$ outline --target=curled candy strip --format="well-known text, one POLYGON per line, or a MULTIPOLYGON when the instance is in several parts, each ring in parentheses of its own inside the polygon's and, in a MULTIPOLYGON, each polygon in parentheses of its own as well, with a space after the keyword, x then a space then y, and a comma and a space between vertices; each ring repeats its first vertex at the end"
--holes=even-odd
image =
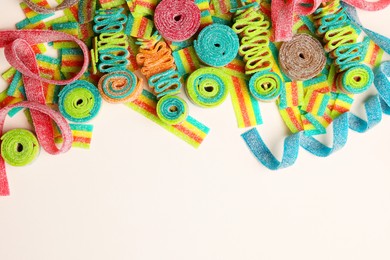
POLYGON ((279 97, 281 93, 282 87, 282 81, 280 77, 276 73, 268 71, 262 71, 258 72, 252 76, 249 82, 249 89, 253 97, 261 101, 272 101, 279 97))
POLYGON ((169 125, 175 125, 179 124, 183 122, 187 119, 188 113, 188 106, 186 102, 181 98, 177 96, 173 96, 167 95, 169 96, 165 96, 159 100, 156 107, 156 111, 159 118, 165 123, 169 125))
POLYGON ((136 99, 142 92, 142 79, 138 80, 135 74, 130 71, 126 70, 127 71, 118 71, 107 74, 100 78, 98 85, 99 92, 105 101, 112 103, 123 103, 132 101, 136 99))
POLYGON ((13 166, 23 166, 27 165, 33 161, 38 155, 40 149, 38 141, 34 134, 27 130, 23 129, 13 129, 1 136, 1 154, 5 162, 13 166))
POLYGON ((127 16, 123 14, 122 15, 123 8, 118 8, 114 9, 101 9, 97 11, 96 10, 96 15, 94 18, 95 25, 93 27, 94 32, 99 34, 102 33, 117 33, 123 31, 124 27, 124 25, 127 21, 127 16))
POLYGON ((172 69, 165 71, 154 75, 149 78, 148 83, 151 88, 153 88, 154 92, 157 96, 157 98, 160 98, 166 95, 174 95, 179 93, 182 86, 182 84, 180 80, 180 78, 176 70, 172 69))
POLYGON ((172 51, 168 48, 165 42, 157 42, 152 48, 148 49, 144 48, 140 48, 139 52, 136 57, 138 65, 142 66, 141 73, 147 78, 151 77, 151 76, 165 71, 171 69, 175 69, 174 59, 172 55, 172 51))
POLYGON ((356 8, 368 11, 376 11, 381 10, 385 8, 390 5, 390 0, 381 0, 373 2, 369 1, 361 0, 343 0, 343 1, 352 6, 356 7, 356 8))
POLYGON ((207 65, 217 67, 224 66, 230 63, 236 56, 238 52, 239 46, 239 41, 238 37, 233 30, 229 27, 225 25, 218 24, 214 24, 206 27, 202 30, 198 36, 197 40, 194 41, 194 47, 197 54, 201 61, 207 65))
POLYGON ((297 34, 289 41, 283 43, 279 51, 279 60, 281 68, 286 75, 291 79, 295 81, 301 81, 313 78, 319 74, 324 68, 326 63, 326 59, 324 51, 322 46, 320 42, 311 36, 307 34, 297 34))
POLYGON ((293 17, 294 13, 301 15, 308 15, 314 12, 321 3, 321 0, 293 0, 289 1, 279 0, 273 0, 271 4, 271 13, 272 23, 274 31, 274 41, 277 42, 284 41, 288 41, 292 39, 293 17))
MULTIPOLYGON (((40 145, 46 150, 53 154, 57 154, 67 152, 71 148, 73 139, 71 131, 69 125, 63 116, 59 112, 55 111, 43 104, 40 104, 36 102, 27 101, 23 101, 18 103, 10 105, 1 109, 0 112, 0 133, 2 133, 4 124, 6 117, 10 110, 17 108, 26 108, 30 109, 30 112, 35 113, 39 112, 40 115, 45 115, 51 119, 56 123, 60 130, 62 135, 63 142, 60 148, 55 147, 56 151, 52 151, 51 145, 46 138, 47 132, 43 132, 41 128, 40 128, 35 125, 35 129, 40 145)), ((9 188, 7 179, 5 165, 4 160, 2 156, 0 156, 0 196, 5 196, 9 195, 9 188)), ((51 121, 47 122, 51 124, 51 121)))
POLYGON ((200 10, 193 1, 187 0, 162 0, 157 6, 155 10, 154 18, 154 22, 157 29, 162 37, 170 41, 179 42, 183 41, 188 39, 194 35, 198 29, 200 25, 200 10))
POLYGON ((205 67, 197 70, 191 74, 187 80, 186 89, 187 95, 191 101, 195 104, 206 108, 215 107, 221 104, 226 98, 228 93, 229 79, 220 69, 209 67, 205 67))
POLYGON ((73 83, 66 86, 60 91, 59 95, 59 99, 58 103, 60 112, 62 113, 64 117, 71 121, 83 123, 88 121, 95 117, 99 111, 101 106, 102 99, 98 90, 93 84, 83 80, 78 80, 73 83))
POLYGON ((51 8, 47 8, 43 6, 36 4, 30 0, 23 0, 26 5, 30 8, 37 13, 43 14, 47 14, 52 13, 57 11, 66 9, 74 5, 80 1, 78 0, 63 0, 57 7, 51 8))
POLYGON ((246 64, 245 69, 245 74, 252 74, 262 70, 270 69, 273 66, 271 50, 269 48, 269 39, 270 35, 269 31, 270 23, 266 21, 264 16, 256 9, 252 7, 244 10, 239 10, 236 14, 232 28, 241 38, 241 44, 239 49, 239 53, 243 58, 246 64))
POLYGON ((368 66, 363 64, 359 64, 350 68, 346 71, 338 74, 336 84, 338 88, 346 93, 357 94, 365 92, 372 84, 374 79, 374 75, 372 71, 368 66))

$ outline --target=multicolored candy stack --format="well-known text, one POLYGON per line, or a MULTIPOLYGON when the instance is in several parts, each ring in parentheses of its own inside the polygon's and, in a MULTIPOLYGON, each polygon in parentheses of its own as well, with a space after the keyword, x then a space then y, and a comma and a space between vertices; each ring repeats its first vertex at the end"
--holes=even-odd
POLYGON ((186 99, 180 93, 183 88, 189 102, 209 110, 224 102, 229 93, 239 128, 254 127, 241 135, 255 157, 267 168, 274 170, 292 165, 296 161, 300 146, 316 156, 328 156, 345 145, 349 128, 358 132, 365 132, 380 122, 383 113, 390 114, 390 61, 381 62, 385 52, 390 54, 390 39, 364 28, 359 21, 355 8, 374 11, 390 6, 390 0, 367 2, 363 0, 311 0, 307 1, 253 0, 58 0, 58 6, 52 7, 44 0, 24 0, 20 5, 27 18, 15 24, 17 29, 0 31, 0 44, 11 67, 1 75, 10 86, 0 94, 1 155, 0 160, 0 195, 10 195, 4 163, 20 167, 30 163, 39 155, 40 147, 50 154, 57 154, 68 151, 72 147, 90 148, 93 126, 87 123, 96 116, 104 102, 123 104, 150 119, 194 147, 198 147, 208 134, 209 128, 191 116, 186 99), (261 102, 274 102, 291 134, 285 140, 283 160, 277 160, 263 141, 256 128, 262 123, 261 102), (379 94, 368 98, 365 104, 367 121, 349 112, 355 96, 367 91, 374 84, 379 94), (6 115, 12 116, 23 110, 34 131, 16 128, 3 134, 2 129, 6 115), (333 147, 327 147, 313 136, 326 133, 331 124, 333 128, 333 147), (49 47, 58 51, 58 59, 45 54, 49 47), (60 12, 64 15, 53 18, 54 12, 60 12))

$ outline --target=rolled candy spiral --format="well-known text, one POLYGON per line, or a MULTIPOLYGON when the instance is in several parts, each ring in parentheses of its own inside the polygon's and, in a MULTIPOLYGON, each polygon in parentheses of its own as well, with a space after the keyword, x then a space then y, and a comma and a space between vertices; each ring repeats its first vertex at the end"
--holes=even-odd
POLYGON ((326 59, 323 48, 320 42, 311 36, 307 34, 297 34, 293 36, 292 41, 284 42, 282 45, 279 52, 279 60, 281 68, 288 77, 293 80, 306 80, 314 77, 318 75, 323 69, 326 63, 326 59))
POLYGON ((220 69, 216 68, 209 67, 205 67, 197 70, 192 73, 187 80, 186 88, 186 92, 189 98, 194 104, 207 108, 211 107, 215 107, 219 105, 226 99, 228 92, 229 79, 220 69))
POLYGON ((111 103, 120 103, 129 102, 134 100, 141 94, 142 90, 142 79, 138 80, 135 74, 127 70, 123 70, 107 74, 100 78, 98 85, 99 92, 104 100, 111 103))
POLYGON ((283 86, 282 81, 278 74, 270 71, 265 70, 255 73, 251 78, 249 84, 249 89, 252 96, 261 101, 271 101, 276 99, 280 94, 283 86))
POLYGON ((80 1, 78 0, 65 0, 60 3, 57 7, 52 8, 48 8, 37 4, 30 0, 24 0, 24 3, 30 8, 37 13, 46 14, 55 12, 61 10, 66 9, 74 5, 80 1))
POLYGON ((195 34, 198 29, 200 25, 200 10, 193 1, 187 0, 163 0, 156 6, 154 17, 154 21, 155 25, 161 36, 170 41, 179 42, 183 41, 188 39, 195 34))
POLYGON ((176 125, 181 123, 186 120, 186 119, 188 115, 188 106, 186 102, 181 98, 177 96, 166 95, 159 100, 157 104, 156 111, 159 118, 165 123, 171 125, 176 125))
POLYGON ((228 26, 219 24, 213 24, 204 28, 200 33, 197 38, 194 42, 194 47, 197 54, 201 61, 207 65, 217 67, 224 66, 231 62, 236 56, 238 52, 239 46, 239 39, 235 32, 228 26))
POLYGON ((374 79, 374 75, 371 69, 367 65, 359 64, 352 67, 345 71, 338 74, 336 82, 337 87, 344 92, 351 94, 357 94, 365 92, 372 84, 374 79))
POLYGON ((101 105, 102 99, 98 90, 94 85, 86 81, 82 80, 78 80, 73 83, 66 86, 60 91, 59 96, 59 109, 63 116, 67 119, 74 122, 86 122, 96 116, 100 109, 101 105))
POLYGON ((23 129, 13 129, 4 134, 1 138, 1 154, 3 158, 9 165, 16 166, 23 166, 27 165, 33 161, 39 155, 40 147, 37 139, 33 133, 27 130, 23 129))

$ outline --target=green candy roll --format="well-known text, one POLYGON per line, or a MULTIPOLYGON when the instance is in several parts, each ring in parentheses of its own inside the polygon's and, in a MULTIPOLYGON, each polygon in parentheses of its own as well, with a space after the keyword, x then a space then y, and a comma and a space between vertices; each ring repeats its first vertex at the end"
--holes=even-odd
POLYGON ((77 122, 81 123, 86 122, 90 120, 97 115, 101 107, 102 99, 98 90, 93 84, 83 80, 78 80, 66 86, 60 91, 59 96, 59 109, 63 116, 67 119, 73 122, 77 122))
POLYGON ((4 134, 1 138, 1 154, 5 162, 13 166, 24 166, 30 164, 39 155, 40 147, 37 139, 33 133, 27 130, 23 129, 13 129, 4 134))
POLYGON ((171 96, 167 95, 163 97, 158 101, 156 109, 158 117, 165 123, 171 125, 176 125, 181 123, 186 120, 186 119, 188 115, 188 106, 186 102, 181 98, 177 96, 171 96))
POLYGON ((273 72, 269 71, 261 71, 256 73, 250 78, 249 85, 249 89, 252 96, 261 101, 271 101, 276 99, 280 95, 282 86, 282 81, 279 75, 273 72))
POLYGON ((338 88, 344 92, 351 94, 359 94, 364 92, 373 84, 374 76, 373 72, 372 72, 371 68, 363 64, 358 65, 354 66, 343 72, 338 75, 336 82, 338 88))
POLYGON ((195 104, 206 108, 215 107, 219 105, 226 99, 228 92, 228 87, 230 80, 228 76, 223 73, 220 69, 216 68, 209 67, 205 67, 199 69, 195 71, 188 77, 186 87, 186 92, 190 100, 195 104))

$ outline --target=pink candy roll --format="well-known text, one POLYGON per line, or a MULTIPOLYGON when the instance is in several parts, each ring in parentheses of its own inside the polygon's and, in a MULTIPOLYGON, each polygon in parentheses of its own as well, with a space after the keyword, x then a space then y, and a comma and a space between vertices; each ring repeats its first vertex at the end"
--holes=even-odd
POLYGON ((176 42, 180 42, 188 39, 196 33, 200 25, 200 12, 199 8, 195 4, 195 3, 189 0, 162 0, 158 5, 155 10, 154 23, 161 36, 170 41, 176 42))

